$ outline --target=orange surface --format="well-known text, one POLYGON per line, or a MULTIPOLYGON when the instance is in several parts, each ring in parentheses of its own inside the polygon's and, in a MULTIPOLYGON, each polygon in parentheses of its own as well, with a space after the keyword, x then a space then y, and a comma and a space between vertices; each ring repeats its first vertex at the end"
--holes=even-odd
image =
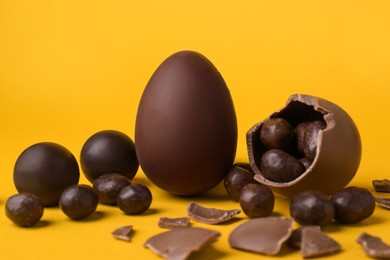
MULTIPOLYGON (((245 134, 250 127, 283 106, 289 96, 295 92, 319 96, 337 103, 349 113, 360 130, 363 146, 363 154, 360 168, 350 184, 365 187, 373 191, 371 180, 389 178, 388 160, 390 147, 388 113, 390 109, 390 15, 390 3, 386 1, 197 1, 192 3, 187 1, 45 1, 1 0, 0 5, 0 117, 1 121, 0 168, 0 259, 125 259, 129 258, 160 259, 142 246, 147 238, 162 231, 156 224, 160 216, 175 217, 185 216, 185 208, 192 199, 206 206, 227 209, 238 208, 238 204, 227 198, 222 185, 202 196, 195 198, 178 198, 161 191, 148 182, 140 169, 133 183, 145 183, 151 188, 154 198, 151 209, 141 216, 126 216, 115 207, 99 205, 97 213, 84 221, 71 221, 57 208, 47 208, 41 221, 36 227, 28 229, 18 228, 4 216, 5 200, 15 193, 12 177, 14 163, 23 150, 36 142, 47 141, 57 142, 67 147, 78 158, 82 145, 91 134, 104 129, 117 129, 134 138, 134 126, 138 103, 147 81, 157 67, 167 57, 178 50, 189 49, 200 52, 209 58, 225 78, 234 100, 238 120, 239 136, 236 161, 247 161, 245 134), (135 232, 132 242, 127 243, 113 239, 110 232, 122 225, 133 225, 135 232)), ((355 240, 364 231, 381 237, 390 244, 390 213, 378 206, 373 216, 355 225, 329 225, 324 231, 342 244, 342 251, 329 259, 365 258, 365 254, 355 240)), ((252 259, 260 259, 268 257, 231 249, 227 241, 230 232, 247 218, 242 212, 234 222, 213 226, 193 222, 193 226, 205 227, 222 232, 221 237, 212 245, 193 255, 193 259, 252 259)), ((274 215, 289 216, 287 199, 277 196, 274 215)), ((286 251, 274 258, 300 259, 299 251, 286 251)), ((80 183, 88 183, 82 175, 80 183)), ((390 195, 373 193, 385 197, 390 195)))

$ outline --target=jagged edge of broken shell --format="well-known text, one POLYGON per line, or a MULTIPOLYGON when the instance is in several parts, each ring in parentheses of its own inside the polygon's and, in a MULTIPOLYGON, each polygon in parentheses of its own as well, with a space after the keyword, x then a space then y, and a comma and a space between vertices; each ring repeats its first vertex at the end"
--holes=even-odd
POLYGON ((187 209, 187 213, 190 218, 198 222, 199 222, 207 224, 217 224, 225 222, 230 220, 234 218, 234 217, 242 211, 240 209, 226 210, 225 210, 214 208, 207 208, 200 205, 194 202, 192 202, 188 205, 187 209))
POLYGON ((230 234, 228 239, 229 245, 233 248, 266 255, 275 255, 279 253, 283 244, 285 243, 292 233, 294 220, 292 218, 282 217, 273 217, 253 218, 235 228, 230 234), (275 235, 277 230, 279 228, 279 234, 275 235), (266 243, 271 243, 267 247, 266 243))
POLYGON ((284 107, 280 109, 273 113, 263 120, 253 126, 247 133, 247 142, 248 154, 251 167, 255 173, 254 179, 259 182, 273 187, 283 187, 290 186, 298 182, 308 174, 316 163, 318 157, 318 153, 321 149, 323 132, 329 131, 333 128, 335 123, 334 121, 333 114, 329 112, 326 108, 320 106, 318 101, 320 98, 313 96, 302 94, 295 94, 290 96, 284 107), (287 182, 275 182, 267 179, 263 177, 261 171, 255 162, 253 147, 253 141, 254 135, 259 129, 262 125, 264 121, 269 119, 278 114, 282 111, 286 109, 292 101, 300 102, 309 106, 313 107, 314 110, 323 114, 324 121, 326 122, 326 128, 320 131, 319 130, 317 144, 316 155, 312 163, 308 169, 301 175, 295 179, 291 181, 287 182))
POLYGON ((163 232, 151 237, 144 243, 144 247, 148 248, 156 254, 165 258, 175 260, 186 259, 193 251, 198 251, 205 246, 215 241, 221 234, 217 231, 196 227, 189 227, 187 228, 176 228, 169 231, 163 232))

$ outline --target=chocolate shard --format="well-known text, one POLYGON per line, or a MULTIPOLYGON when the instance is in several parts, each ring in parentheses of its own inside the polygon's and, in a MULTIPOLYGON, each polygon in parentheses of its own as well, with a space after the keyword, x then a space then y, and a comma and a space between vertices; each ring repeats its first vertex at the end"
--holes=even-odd
POLYGON ((356 241, 358 243, 362 246, 364 251, 368 256, 376 258, 386 259, 390 259, 390 245, 384 243, 380 237, 373 236, 363 232, 358 238, 356 241))
POLYGON ((132 225, 130 225, 126 226, 120 227, 116 229, 112 232, 113 237, 117 239, 127 241, 131 241, 132 233, 133 235, 133 229, 132 225))
POLYGON ((190 218, 188 217, 175 218, 161 217, 158 222, 158 226, 161 228, 166 228, 170 229, 175 228, 185 228, 190 226, 190 218))
POLYGON ((176 228, 156 235, 150 238, 144 243, 144 247, 148 248, 158 255, 171 260, 177 260, 186 259, 194 251, 200 250, 200 249, 216 240, 216 238, 220 236, 219 232, 207 229, 194 227, 187 228, 176 228))
POLYGON ((294 230, 293 230, 291 235, 286 242, 288 246, 294 249, 301 249, 302 235, 302 230, 305 229, 310 228, 315 229, 319 231, 321 231, 321 227, 319 226, 301 226, 294 230))
POLYGON ((379 204, 384 208, 390 210, 390 198, 375 198, 375 201, 379 204))
POLYGON ((336 241, 318 229, 312 228, 302 228, 301 254, 302 258, 310 258, 322 256, 332 254, 341 250, 341 245, 336 241))
POLYGON ((390 191, 390 180, 386 179, 382 179, 384 180, 373 180, 372 183, 374 188, 376 192, 380 192, 389 193, 390 191))
POLYGON ((237 249, 268 255, 275 255, 279 253, 283 244, 291 235, 293 223, 293 219, 284 217, 264 217, 252 219, 240 225, 230 233, 228 241, 230 246, 237 249))
POLYGON ((194 202, 191 202, 187 208, 187 213, 190 218, 198 222, 199 222, 207 224, 217 224, 222 223, 228 221, 232 219, 238 214, 242 211, 238 209, 229 210, 225 210, 213 208, 207 208, 200 205, 194 202))

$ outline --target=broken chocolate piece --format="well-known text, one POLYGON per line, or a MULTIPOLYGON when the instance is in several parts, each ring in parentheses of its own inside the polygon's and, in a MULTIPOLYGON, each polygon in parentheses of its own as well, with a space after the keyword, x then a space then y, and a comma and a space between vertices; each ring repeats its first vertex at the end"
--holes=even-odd
POLYGON ((308 258, 322 256, 331 254, 341 250, 341 245, 336 241, 324 233, 320 229, 310 228, 302 228, 301 254, 302 258, 308 258))
POLYGON ((158 255, 163 257, 167 259, 178 260, 185 259, 194 251, 199 250, 206 245, 212 243, 216 238, 220 236, 219 232, 207 229, 201 228, 190 227, 188 228, 176 228, 156 235, 150 238, 145 242, 144 247, 148 248, 158 255))
POLYGON ((190 225, 190 219, 189 217, 175 218, 162 217, 159 219, 158 226, 161 228, 166 228, 170 229, 175 228, 182 228, 189 227, 190 225))
POLYGON ((293 230, 291 235, 287 241, 287 245, 294 249, 299 249, 301 248, 302 236, 302 230, 305 228, 311 228, 321 231, 321 230, 320 226, 302 226, 298 228, 294 230, 293 230))
POLYGON ((198 222, 199 222, 207 224, 217 224, 228 221, 235 217, 235 216, 241 212, 241 210, 237 209, 229 210, 225 210, 213 208, 207 208, 200 205, 194 202, 191 202, 187 208, 187 213, 189 217, 198 222))
POLYGON ((235 229, 233 230, 229 236, 229 245, 233 248, 244 250, 267 255, 274 255, 278 254, 283 244, 290 236, 292 231, 293 219, 284 217, 265 217, 259 218, 252 219, 240 225, 235 229))
POLYGON ((384 208, 390 210, 390 198, 375 198, 375 201, 379 204, 384 208))
POLYGON ((356 241, 358 243, 362 246, 364 251, 368 256, 376 258, 386 259, 390 259, 390 245, 387 244, 383 242, 381 238, 367 234, 367 233, 363 232, 358 238, 356 241))
POLYGON ((389 193, 390 191, 390 180, 386 179, 382 179, 384 180, 373 180, 372 183, 374 188, 376 192, 382 192, 389 193))
POLYGON ((131 241, 131 238, 133 233, 133 229, 131 225, 126 226, 120 227, 113 231, 112 234, 114 238, 121 240, 127 241, 131 241))

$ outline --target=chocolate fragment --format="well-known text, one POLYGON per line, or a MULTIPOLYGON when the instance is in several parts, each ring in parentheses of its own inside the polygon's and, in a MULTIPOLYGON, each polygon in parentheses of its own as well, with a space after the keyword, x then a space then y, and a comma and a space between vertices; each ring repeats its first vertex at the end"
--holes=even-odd
POLYGON ((307 227, 302 229, 301 253, 302 258, 309 258, 327 255, 337 252, 341 250, 341 245, 336 241, 324 233, 319 229, 315 228, 307 227))
POLYGON ((382 179, 384 180, 373 180, 372 183, 374 188, 376 192, 380 192, 389 193, 390 191, 390 180, 386 179, 382 179))
POLYGON ((390 198, 375 198, 375 201, 379 204, 384 208, 390 210, 390 198))
POLYGON ((148 248, 158 255, 163 257, 167 259, 171 259, 178 260, 185 259, 194 251, 200 250, 200 249, 216 240, 216 238, 220 236, 219 232, 207 229, 201 228, 190 228, 178 228, 158 234, 150 238, 145 242, 144 247, 148 248))
POLYGON ((170 229, 177 228, 185 228, 190 226, 190 219, 189 217, 175 218, 161 217, 158 222, 158 226, 161 228, 166 228, 170 229))
POLYGON ((283 243, 290 237, 292 231, 293 219, 284 217, 266 217, 260 218, 252 219, 242 224, 232 231, 229 237, 229 245, 233 248, 268 255, 275 255, 279 253, 283 243))
POLYGON ((131 240, 133 233, 133 229, 132 225, 130 225, 126 226, 120 227, 116 229, 112 232, 113 237, 117 239, 127 241, 131 241, 131 240))
POLYGON ((287 243, 288 246, 294 249, 301 249, 302 235, 302 230, 307 228, 311 228, 316 230, 321 231, 321 227, 319 226, 302 226, 294 230, 289 238, 286 243, 287 243))
POLYGON ((207 208, 200 205, 194 202, 191 202, 187 208, 187 213, 190 218, 198 222, 204 223, 207 224, 217 224, 228 221, 235 217, 235 216, 241 212, 241 210, 237 209, 229 210, 225 210, 213 208, 207 208))
POLYGON ((387 244, 383 242, 381 238, 367 234, 367 233, 363 232, 358 238, 356 242, 362 245, 364 251, 368 256, 376 258, 386 259, 390 259, 390 245, 387 244))

